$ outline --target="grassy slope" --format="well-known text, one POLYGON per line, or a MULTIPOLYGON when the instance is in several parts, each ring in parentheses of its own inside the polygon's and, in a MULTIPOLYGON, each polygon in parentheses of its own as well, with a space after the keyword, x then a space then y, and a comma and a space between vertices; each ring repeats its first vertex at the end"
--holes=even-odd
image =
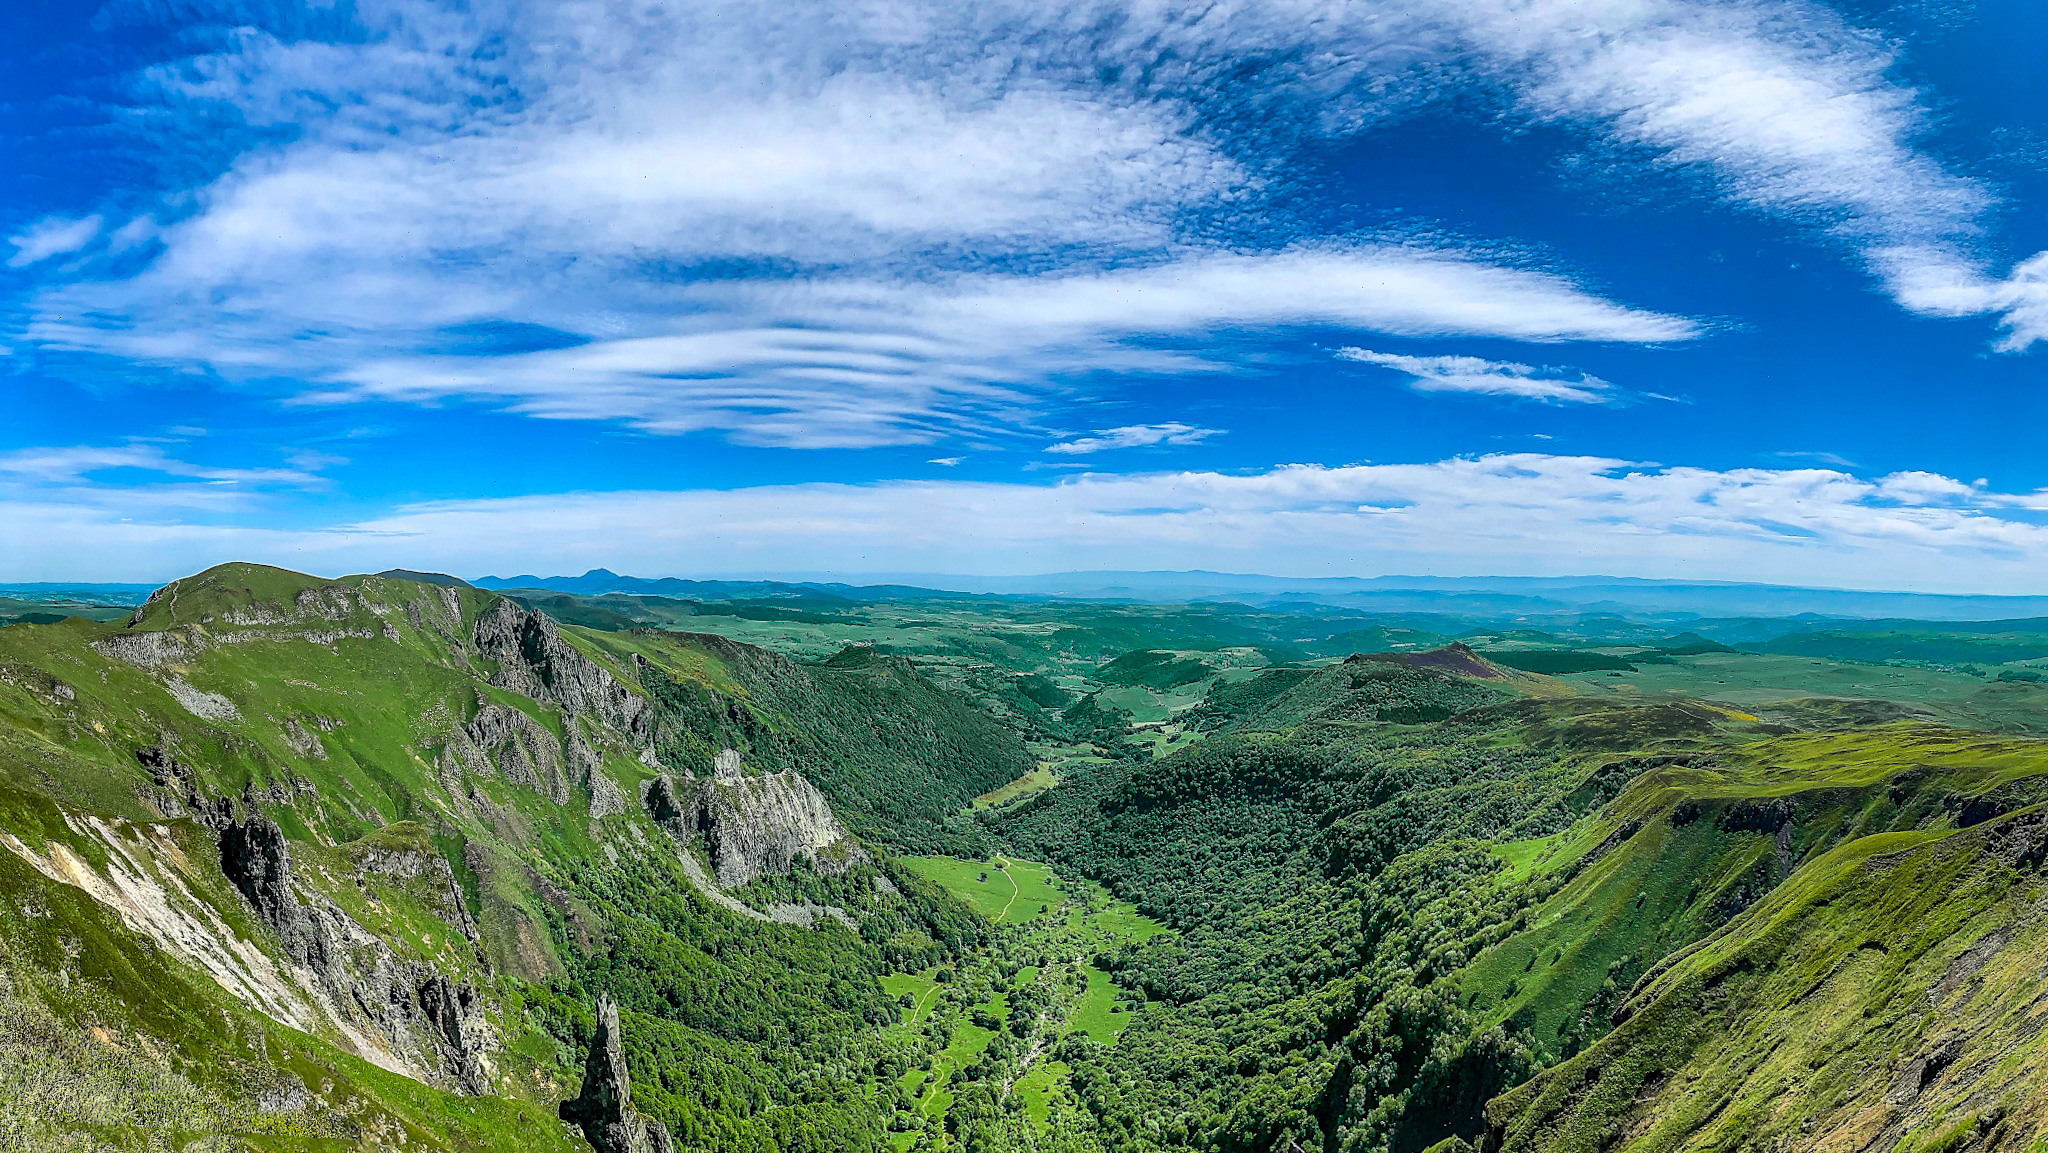
MULTIPOLYGON (((100 655, 90 644, 114 634, 180 628, 218 636, 226 613, 259 605, 286 614, 308 580, 252 566, 232 566, 143 611, 136 629, 78 620, 0 630, 0 771, 8 782, 0 823, 34 850, 53 841, 104 867, 107 849, 76 831, 92 813, 118 832, 156 819, 136 798, 147 779, 132 751, 147 744, 172 747, 215 795, 305 780, 315 788, 288 811, 299 834, 336 847, 331 862, 393 822, 419 814, 432 791, 416 750, 418 718, 462 714, 473 682, 447 655, 446 636, 408 620, 404 605, 429 595, 418 586, 375 582, 368 591, 388 616, 357 607, 316 623, 321 632, 370 632, 372 638, 286 639, 215 647, 162 670, 202 691, 231 691, 240 716, 223 722, 195 716, 172 698, 158 675, 100 655), (318 758, 293 749, 283 724, 316 719, 327 721, 318 758)), ((146 1140, 163 1117, 194 1133, 233 1131, 281 1148, 355 1132, 407 1134, 428 1148, 567 1147, 546 1103, 522 1096, 478 1101, 427 1088, 349 1057, 329 1040, 300 1033, 253 1013, 209 978, 133 933, 103 906, 31 869, 13 854, 0 854, 0 938, 8 962, 11 1030, 0 1039, 0 1065, 38 1073, 40 1097, 14 1097, 0 1113, 27 1109, 50 1134, 81 1127, 118 1146, 146 1140), (253 1107, 270 1085, 310 1087, 329 1108, 271 1114, 253 1107), (166 1094, 188 1100, 167 1114, 166 1094)), ((388 885, 363 893, 335 892, 360 909, 366 895, 383 895, 384 926, 402 956, 433 952, 448 971, 482 980, 475 961, 443 948, 455 934, 388 885)), ((249 940, 263 940, 223 877, 200 867, 187 877, 193 894, 249 940)), ((167 825, 201 865, 211 860, 211 838, 187 821, 167 825)), ((323 854, 308 852, 305 863, 317 874, 323 854)))
POLYGON ((1652 696, 1675 694, 1721 702, 1769 717, 1774 705, 1813 698, 1885 702, 1963 727, 2048 735, 2048 688, 2039 683, 2000 680, 1946 669, 1851 662, 1824 656, 1709 653, 1676 657, 1668 664, 1643 664, 1631 673, 1615 676, 1595 672, 1565 677, 1578 692, 1652 696))
POLYGON ((2041 963, 2048 947, 2033 907, 2042 894, 2038 859, 2026 856, 2040 810, 1994 815, 2028 800, 2048 774, 2048 746, 1904 723, 1861 732, 1781 738, 1745 749, 1710 769, 1663 770, 1643 776, 1610 809, 1599 831, 1636 830, 1554 896, 1532 929, 1500 946, 1461 975, 1468 990, 1495 994, 1531 954, 1556 976, 1501 1004, 1502 1015, 1586 997, 1559 985, 1597 979, 1616 950, 1675 925, 1710 931, 1701 943, 1654 970, 1618 1006, 1621 1025, 1584 1053, 1490 1104, 1496 1149, 1633 1150, 1808 1148, 1825 1149, 2030 1148, 2048 1132, 2048 1113, 2034 1100, 2048 1075, 2037 1046, 2034 1007, 2048 994, 2041 963), (1790 817, 1796 871, 1717 928, 1714 896, 1773 853, 1775 838, 1755 826, 1790 817), (1921 1082, 1922 1060, 1952 1037, 1962 1040, 1921 1082))

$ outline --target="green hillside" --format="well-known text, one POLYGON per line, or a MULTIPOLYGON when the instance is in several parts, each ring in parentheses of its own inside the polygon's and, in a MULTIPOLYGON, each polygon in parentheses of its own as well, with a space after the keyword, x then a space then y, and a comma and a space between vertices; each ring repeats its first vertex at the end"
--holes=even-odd
MULTIPOLYGON (((1550 623, 1364 617, 1345 610, 800 597, 723 602, 491 592, 423 573, 324 579, 230 564, 167 586, 138 609, 0 627, 0 1131, 18 1149, 580 1149, 587 1051, 615 1029, 635 1114, 687 1151, 1438 1153, 1448 1151, 2038 1149, 2048 1133, 2037 1010, 2048 998, 2041 870, 2048 857, 2048 688, 2037 680, 1915 659, 1740 652, 1658 619, 1550 623), (1382 651, 1312 657, 1320 638, 1349 636, 1382 651)), ((2003 643, 2005 632, 1957 629, 1957 644, 2003 643)))
POLYGON ((850 1083, 820 1101, 815 1086, 899 1057, 875 1027, 893 1014, 877 978, 970 949, 985 931, 954 900, 878 856, 839 875, 796 877, 760 894, 858 911, 810 928, 746 919, 701 896, 636 799, 653 773, 707 770, 717 748, 740 748, 751 772, 799 768, 876 844, 946 837, 924 823, 1029 767, 1020 743, 899 663, 856 656, 811 668, 714 638, 545 631, 490 592, 375 577, 329 581, 236 564, 172 584, 125 620, 0 629, 0 772, 5 778, 0 924, 15 1031, 0 1038, 5 1075, 46 1082, 35 1094, 0 1099, 0 1131, 51 1134, 74 1123, 117 1147, 147 1141, 156 1122, 279 1145, 407 1132, 409 1148, 567 1148, 553 1110, 575 1091, 595 991, 610 991, 626 1009, 628 1048, 649 1075, 638 1099, 648 1115, 717 1148, 850 1148, 879 1141, 885 1106, 850 1083), (317 1006, 371 978, 321 950, 293 952, 308 908, 344 916, 365 966, 445 977, 481 1007, 469 1023, 493 1036, 469 1091, 420 1027, 425 1001, 404 1020, 317 1006), (215 839, 262 820, 283 830, 295 890, 270 924, 235 891, 215 839), (480 639, 497 611, 522 628, 501 660, 480 639), (332 990, 288 974, 326 964, 337 972, 332 990), (83 1025, 82 1039, 55 1044, 46 1034, 83 1025))

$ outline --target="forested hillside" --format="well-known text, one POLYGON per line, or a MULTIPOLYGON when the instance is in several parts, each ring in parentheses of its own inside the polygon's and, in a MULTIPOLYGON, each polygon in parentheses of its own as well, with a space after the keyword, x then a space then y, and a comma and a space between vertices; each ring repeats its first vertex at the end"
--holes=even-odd
POLYGON ((1280 642, 1316 631, 1256 609, 919 603, 895 591, 849 636, 850 603, 668 607, 620 597, 519 597, 394 574, 333 580, 231 564, 167 586, 132 611, 0 626, 0 1131, 23 1149, 528 1149, 1102 1153, 1113 1151, 2035 1150, 2048 1131, 2036 1011, 2046 1002, 2048 746, 2033 667, 1931 667, 1922 648, 1882 663, 1745 651, 1665 628, 1652 643, 1474 622, 1464 643, 1420 644, 1410 621, 1328 623, 1401 649, 1321 658, 1280 642), (763 628, 812 630, 785 655, 735 638, 763 628))

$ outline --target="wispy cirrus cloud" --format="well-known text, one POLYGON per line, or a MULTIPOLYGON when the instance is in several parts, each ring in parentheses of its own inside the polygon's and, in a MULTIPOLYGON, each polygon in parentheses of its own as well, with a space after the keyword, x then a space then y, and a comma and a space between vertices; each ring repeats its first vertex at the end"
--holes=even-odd
POLYGON ((88 246, 99 235, 103 221, 98 214, 75 219, 55 216, 43 218, 21 233, 7 239, 16 251, 6 260, 6 267, 20 269, 60 255, 76 252, 88 246))
POLYGON ((1238 370, 1286 330, 1665 344, 1701 336, 1701 323, 1629 302, 1487 239, 1422 230, 1400 237, 1329 233, 1291 213, 1290 150, 1302 135, 1343 137, 1456 90, 1493 92, 1512 119, 1583 127, 1626 163, 1687 170, 1726 201, 1810 228, 1864 264, 1903 307, 1925 315, 1994 315, 2015 350, 2048 335, 2048 254, 2001 271, 1983 224, 1998 196, 1919 146, 1931 122, 1923 95, 1898 79, 1891 45, 1808 0, 1422 0, 1280 0, 1270 4, 784 3, 735 6, 688 0, 647 8, 514 2, 453 8, 404 0, 362 0, 351 35, 327 42, 252 34, 149 78, 168 118, 197 125, 219 111, 295 132, 232 158, 205 188, 165 190, 164 203, 111 233, 60 220, 16 237, 16 259, 79 252, 88 271, 51 276, 20 325, 24 348, 118 357, 329 400, 473 401, 549 418, 623 421, 652 432, 719 430, 747 443, 800 446, 920 443, 1000 425, 1075 382, 1142 373, 1238 370), (481 350, 458 336, 480 325, 524 326, 546 347, 481 350))
POLYGON ((1202 427, 1179 422, 1165 422, 1096 430, 1092 435, 1055 443, 1044 447, 1047 453, 1067 455, 1084 455, 1108 450, 1162 445, 1181 446, 1196 444, 1208 438, 1222 434, 1223 430, 1202 427))
POLYGON ((2048 555, 2047 494, 1999 491, 1921 471, 1866 478, 1833 468, 1702 470, 1599 457, 1522 453, 1410 463, 1282 466, 1246 473, 1178 471, 1125 475, 1089 474, 1043 485, 933 480, 760 486, 727 490, 584 492, 416 504, 363 520, 281 531, 185 520, 165 509, 0 498, 12 535, 0 578, 64 571, 74 578, 181 574, 227 558, 261 559, 313 571, 370 571, 395 565, 467 573, 532 570, 538 556, 562 568, 600 566, 646 574, 908 571, 996 574, 1091 569, 1217 568, 1291 575, 1417 571, 1478 574, 1601 573, 1869 587, 1876 572, 1887 587, 1970 592, 2034 592, 2048 555))
POLYGON ((174 457, 155 444, 129 444, 116 446, 90 446, 40 447, 0 452, 0 476, 44 482, 80 481, 94 474, 127 468, 174 477, 244 485, 314 487, 327 483, 318 470, 341 460, 318 452, 292 454, 292 467, 274 468, 225 467, 197 464, 174 457))
POLYGON ((330 372, 311 399, 483 400, 547 418, 621 420, 654 433, 721 429, 745 443, 808 447, 930 442, 964 429, 998 436, 1026 410, 1051 375, 1235 371, 1245 332, 1300 325, 1357 328, 1413 336, 1471 335, 1545 342, 1580 340, 1646 343, 1684 341, 1700 333, 1693 320, 1615 305, 1552 273, 1501 265, 1472 254, 1397 244, 1293 249, 1260 256, 1196 253, 1140 269, 1031 277, 961 274, 940 285, 863 282, 725 282, 679 287, 672 297, 691 306, 660 335, 630 336, 512 355, 373 357, 330 372), (1198 347, 1128 343, 1131 336, 1205 339, 1198 347))
POLYGON ((1896 47, 1882 35, 1854 26, 1832 8, 1805 0, 1647 0, 1641 3, 1584 5, 1561 0, 1482 0, 1458 4, 1460 25, 1489 71, 1511 90, 1520 109, 1543 120, 1597 124, 1619 147, 1639 149, 1659 164, 1704 173, 1732 203, 1808 225, 1860 258, 1899 305, 1922 316, 1992 315, 2008 330, 2000 346, 2016 351, 2048 338, 2048 252, 2020 262, 2002 276, 1983 254, 1984 215, 1998 200, 1993 188, 1950 169, 1918 145, 1935 124, 1923 95, 1896 77, 1896 47))
POLYGON ((1357 347, 1336 349, 1338 358, 1389 368, 1408 376, 1409 386, 1418 392, 1454 392, 1507 397, 1551 403, 1596 404, 1625 403, 1632 395, 1606 381, 1588 374, 1460 355, 1420 356, 1385 353, 1357 347))

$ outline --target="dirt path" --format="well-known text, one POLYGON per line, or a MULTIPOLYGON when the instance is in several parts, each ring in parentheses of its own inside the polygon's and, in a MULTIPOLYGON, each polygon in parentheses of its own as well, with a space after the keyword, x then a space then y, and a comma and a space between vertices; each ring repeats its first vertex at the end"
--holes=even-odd
POLYGON ((1021 895, 1021 889, 1011 871, 1015 864, 1002 855, 997 855, 994 859, 1001 867, 1000 871, 1012 886, 1012 895, 996 919, 998 924, 1004 923, 1008 913, 1019 895, 1021 895))
POLYGON ((913 1027, 922 1024, 929 1010, 931 1002, 935 1002, 937 996, 945 986, 935 985, 932 989, 927 992, 924 997, 919 999, 913 1011, 913 1016, 910 1023, 913 1027))

